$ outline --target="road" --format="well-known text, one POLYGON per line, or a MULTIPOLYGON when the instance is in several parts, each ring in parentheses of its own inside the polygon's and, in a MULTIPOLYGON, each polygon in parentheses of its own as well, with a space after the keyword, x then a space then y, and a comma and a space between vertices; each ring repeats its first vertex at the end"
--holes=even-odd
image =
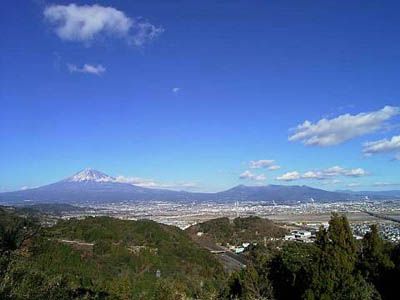
POLYGON ((363 211, 366 213, 374 217, 387 220, 392 221, 398 223, 400 223, 400 220, 396 218, 384 215, 371 212, 367 211, 363 211))
POLYGON ((227 248, 218 245, 212 244, 208 244, 208 245, 204 247, 204 248, 208 250, 212 253, 216 255, 223 264, 226 270, 230 272, 233 271, 237 271, 241 269, 246 267, 246 260, 242 257, 239 255, 232 252, 227 248))

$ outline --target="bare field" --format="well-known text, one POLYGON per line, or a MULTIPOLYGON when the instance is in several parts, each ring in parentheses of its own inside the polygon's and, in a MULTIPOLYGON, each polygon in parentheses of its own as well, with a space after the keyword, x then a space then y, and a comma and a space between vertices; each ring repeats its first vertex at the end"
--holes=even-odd
MULTIPOLYGON (((288 214, 270 215, 266 215, 265 217, 278 222, 304 222, 308 223, 313 222, 328 222, 331 217, 331 213, 322 213, 316 214, 310 213, 312 214, 288 214)), ((339 214, 344 214, 350 222, 358 222, 375 221, 378 219, 366 213, 360 212, 348 212, 342 213, 339 214)))

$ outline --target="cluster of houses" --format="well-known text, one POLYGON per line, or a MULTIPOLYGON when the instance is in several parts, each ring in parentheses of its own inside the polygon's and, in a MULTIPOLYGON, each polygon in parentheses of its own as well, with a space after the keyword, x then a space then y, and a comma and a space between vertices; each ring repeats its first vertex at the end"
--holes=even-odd
MULTIPOLYGON (((379 232, 382 238, 389 241, 396 243, 400 242, 400 225, 395 223, 383 223, 378 226, 379 232)), ((370 224, 365 223, 363 224, 352 224, 351 226, 356 238, 361 239, 366 233, 370 231, 370 224)))
MULTIPOLYGON (((232 245, 228 245, 228 248, 233 252, 237 254, 239 254, 245 251, 250 245, 250 243, 246 242, 242 243, 241 245, 237 246, 232 245)), ((255 246, 258 243, 254 243, 255 246)))
POLYGON ((297 241, 306 243, 310 243, 315 241, 315 236, 316 238, 315 232, 313 232, 305 230, 292 230, 289 235, 285 235, 284 240, 287 241, 297 241))
MULTIPOLYGON (((291 230, 289 234, 286 234, 283 238, 284 241, 292 241, 306 243, 311 243, 315 242, 317 231, 322 227, 326 229, 330 226, 327 221, 322 223, 310 224, 292 224, 303 229, 299 229, 291 230)), ((397 224, 380 224, 379 229, 380 235, 385 239, 394 242, 400 242, 400 226, 397 224)), ((365 233, 369 231, 369 224, 351 224, 352 231, 355 239, 362 239, 365 233)), ((237 254, 244 252, 250 245, 257 245, 257 243, 244 242, 239 245, 232 245, 228 244, 226 245, 229 250, 237 254)), ((204 232, 198 232, 197 236, 202 236, 204 232)), ((280 240, 280 238, 271 238, 268 240, 280 240)), ((266 243, 266 238, 264 238, 264 243, 266 243)))
MULTIPOLYGON (((323 223, 319 224, 306 224, 305 228, 308 230, 292 230, 289 235, 285 235, 284 240, 287 241, 295 241, 309 243, 315 241, 316 235, 321 225, 326 229, 329 227, 329 223, 323 223)), ((378 225, 380 235, 384 239, 395 243, 400 242, 400 228, 399 224, 393 223, 382 223, 378 225)), ((363 224, 351 224, 352 229, 354 238, 358 240, 362 239, 365 234, 370 230, 370 224, 365 223, 363 224)))

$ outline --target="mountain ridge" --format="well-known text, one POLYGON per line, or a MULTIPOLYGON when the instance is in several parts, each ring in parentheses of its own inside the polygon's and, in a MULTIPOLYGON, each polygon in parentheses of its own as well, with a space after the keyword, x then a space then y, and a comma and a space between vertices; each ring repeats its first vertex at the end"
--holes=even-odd
POLYGON ((144 187, 119 181, 115 178, 104 173, 93 169, 85 169, 60 181, 35 188, 11 192, 0 193, 0 202, 9 202, 27 201, 47 203, 60 202, 70 203, 91 202, 143 201, 210 201, 219 202, 252 201, 289 204, 299 203, 330 202, 366 199, 367 200, 379 200, 400 199, 400 191, 392 191, 386 194, 382 192, 360 192, 328 191, 303 185, 272 185, 254 186, 238 185, 223 191, 211 193, 179 191, 144 187))

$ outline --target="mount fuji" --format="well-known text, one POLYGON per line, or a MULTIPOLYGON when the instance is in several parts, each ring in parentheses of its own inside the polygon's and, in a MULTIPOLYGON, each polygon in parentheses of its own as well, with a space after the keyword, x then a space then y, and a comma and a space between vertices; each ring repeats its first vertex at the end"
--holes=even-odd
POLYGON ((185 200, 190 193, 182 191, 177 191, 158 189, 146 188, 126 183, 118 182, 115 178, 104 173, 93 169, 85 169, 70 177, 55 183, 35 188, 12 192, 0 193, 0 201, 12 202, 19 201, 50 202, 61 202, 68 203, 72 202, 76 203, 81 202, 108 202, 117 201, 158 200, 185 200))
POLYGON ((97 182, 116 182, 116 179, 102 172, 93 169, 87 168, 64 180, 64 182, 90 182, 88 181, 97 182))

